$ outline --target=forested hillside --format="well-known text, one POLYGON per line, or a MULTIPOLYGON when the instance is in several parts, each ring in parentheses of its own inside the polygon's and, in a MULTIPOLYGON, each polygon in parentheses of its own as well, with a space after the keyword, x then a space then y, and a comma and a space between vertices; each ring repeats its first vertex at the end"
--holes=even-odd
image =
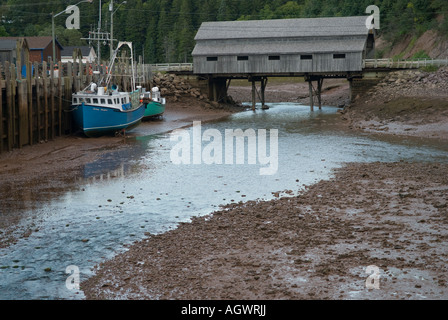
MULTIPOLYGON (((440 34, 448 34, 448 0, 442 0, 259 0, 127 0, 126 4, 119 6, 122 0, 114 0, 114 38, 134 42, 136 54, 144 56, 145 63, 170 62, 189 62, 194 45, 194 37, 202 22, 246 19, 269 19, 365 15, 365 10, 368 5, 375 4, 380 8, 380 34, 392 44, 406 36, 418 37, 428 30, 433 30, 440 34)), ((0 0, 0 11, 1 17, 0 36, 26 36, 51 35, 51 12, 58 13, 71 4, 76 4, 80 0, 0 0)), ((101 3, 101 31, 110 31, 111 13, 109 9, 110 0, 94 0, 93 4, 79 3, 81 30, 65 30, 65 21, 69 15, 64 13, 55 18, 56 34, 62 45, 73 45, 86 44, 80 37, 87 37, 89 31, 98 28, 100 5, 101 3)), ((109 52, 107 45, 103 47, 104 52, 109 52)))

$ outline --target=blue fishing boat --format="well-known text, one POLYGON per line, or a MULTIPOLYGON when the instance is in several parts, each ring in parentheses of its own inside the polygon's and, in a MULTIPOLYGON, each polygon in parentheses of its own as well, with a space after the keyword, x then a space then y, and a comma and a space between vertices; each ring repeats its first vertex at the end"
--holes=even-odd
POLYGON ((72 109, 74 120, 78 128, 82 130, 86 136, 90 137, 111 134, 124 130, 129 131, 140 123, 145 113, 145 105, 139 102, 140 91, 136 90, 130 93, 126 92, 119 92, 116 87, 109 89, 102 87, 97 87, 95 83, 92 83, 89 89, 75 93, 72 97, 72 109))
POLYGON ((87 88, 72 95, 72 109, 74 120, 77 126, 89 137, 116 133, 120 131, 132 129, 140 123, 145 113, 145 105, 140 100, 140 94, 145 90, 140 88, 136 89, 133 62, 132 43, 128 42, 119 42, 108 68, 109 72, 103 86, 103 79, 99 80, 98 83, 91 83, 87 88), (120 92, 115 84, 109 87, 113 74, 113 67, 115 59, 120 48, 123 44, 129 46, 131 53, 130 59, 132 64, 132 92, 120 92))

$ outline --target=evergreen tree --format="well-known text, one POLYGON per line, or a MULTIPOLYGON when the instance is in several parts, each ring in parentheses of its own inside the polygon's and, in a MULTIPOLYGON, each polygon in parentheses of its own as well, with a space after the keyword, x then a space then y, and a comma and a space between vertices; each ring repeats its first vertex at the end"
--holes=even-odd
POLYGON ((146 3, 147 5, 146 13, 147 29, 146 33, 144 58, 145 58, 145 63, 155 63, 158 61, 157 56, 157 37, 158 39, 157 28, 159 19, 160 5, 160 0, 154 0, 146 3))
POLYGON ((199 27, 201 22, 212 21, 217 21, 218 8, 217 7, 217 1, 215 0, 203 0, 201 5, 198 6, 199 16, 198 24, 197 27, 199 27))
POLYGON ((142 55, 144 43, 144 37, 146 34, 147 21, 143 5, 142 0, 134 0, 130 3, 133 4, 132 8, 127 8, 126 30, 125 37, 126 41, 129 41, 133 43, 133 49, 136 60, 140 54, 142 55))
POLYGON ((177 34, 178 36, 177 57, 177 61, 188 62, 192 60, 190 59, 194 41, 195 31, 193 27, 193 21, 191 11, 192 6, 191 4, 191 0, 181 0, 181 4, 179 17, 177 26, 179 31, 177 34))

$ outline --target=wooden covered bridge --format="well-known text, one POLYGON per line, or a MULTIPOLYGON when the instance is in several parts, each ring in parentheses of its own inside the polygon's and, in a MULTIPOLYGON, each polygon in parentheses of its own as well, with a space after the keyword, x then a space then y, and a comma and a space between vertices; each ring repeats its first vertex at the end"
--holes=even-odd
POLYGON ((216 101, 227 96, 227 89, 232 79, 247 79, 252 82, 252 104, 255 109, 255 102, 256 82, 260 82, 262 107, 265 107, 264 95, 268 77, 304 77, 309 84, 311 109, 314 105, 313 91, 317 94, 319 108, 321 104, 321 91, 323 79, 328 78, 346 78, 352 83, 353 79, 362 77, 364 59, 374 58, 375 41, 374 30, 366 27, 366 16, 351 17, 320 18, 211 22, 206 22, 202 24, 195 38, 196 45, 192 53, 193 59, 193 73, 207 79, 209 84, 209 96, 216 101))

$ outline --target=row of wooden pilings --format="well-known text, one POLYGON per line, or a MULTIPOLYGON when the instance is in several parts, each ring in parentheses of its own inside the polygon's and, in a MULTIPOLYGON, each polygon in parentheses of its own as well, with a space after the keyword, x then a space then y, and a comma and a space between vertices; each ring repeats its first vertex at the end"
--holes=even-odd
MULTIPOLYGON (((247 78, 252 87, 251 92, 251 102, 252 110, 256 110, 257 97, 261 104, 261 109, 268 109, 270 108, 266 105, 265 92, 268 80, 268 76, 251 76, 247 78), (260 90, 257 89, 256 82, 260 82, 260 90)), ((214 78, 210 77, 208 80, 208 95, 212 101, 226 102, 227 92, 230 85, 231 79, 221 78, 214 78)), ((314 106, 317 106, 320 110, 322 107, 322 97, 321 99, 324 76, 315 76, 305 75, 304 80, 309 83, 310 110, 314 112, 314 106), (314 80, 316 83, 316 88, 313 84, 314 80)))
MULTIPOLYGON (((33 145, 75 132, 70 109, 72 93, 84 89, 92 82, 96 82, 106 74, 107 68, 103 66, 97 66, 86 63, 70 62, 62 64, 60 61, 56 66, 52 61, 40 63, 30 63, 20 68, 9 62, 0 65, 0 153, 22 147, 26 145, 33 145)), ((131 90, 131 79, 129 70, 127 65, 116 66, 114 79, 113 83, 119 85, 121 90, 127 91, 131 90)), ((145 82, 149 82, 149 73, 146 77, 143 64, 141 69, 139 85, 146 86, 145 82)))

